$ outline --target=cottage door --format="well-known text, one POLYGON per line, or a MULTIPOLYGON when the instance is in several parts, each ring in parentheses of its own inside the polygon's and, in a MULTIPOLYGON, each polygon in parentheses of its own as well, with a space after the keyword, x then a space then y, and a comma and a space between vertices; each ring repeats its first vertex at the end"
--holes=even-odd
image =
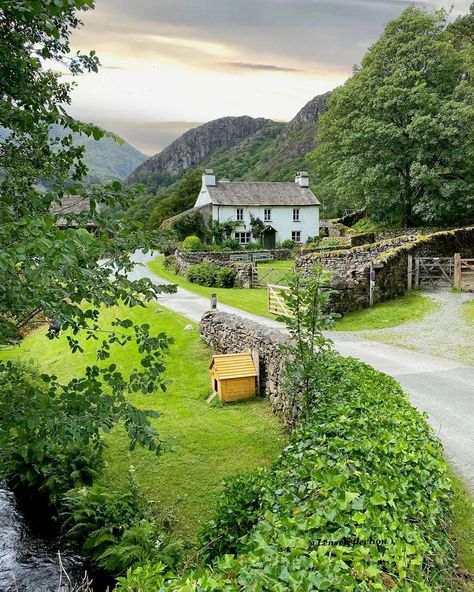
POLYGON ((275 229, 271 228, 268 228, 264 230, 263 235, 263 247, 266 249, 274 249, 276 244, 276 233, 275 229))

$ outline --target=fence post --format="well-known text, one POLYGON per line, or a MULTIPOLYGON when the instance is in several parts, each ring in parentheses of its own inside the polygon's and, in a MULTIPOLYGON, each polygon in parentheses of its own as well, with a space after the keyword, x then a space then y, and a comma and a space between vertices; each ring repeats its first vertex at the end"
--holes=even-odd
POLYGON ((408 292, 412 290, 413 270, 413 257, 410 253, 410 255, 408 255, 408 277, 407 286, 408 292))
POLYGON ((454 284, 456 289, 461 290, 462 288, 462 268, 461 257, 460 253, 456 253, 454 256, 454 284))
POLYGON ((417 257, 415 260, 415 289, 418 289, 419 287, 420 275, 420 261, 417 257))
POLYGON ((370 265, 369 286, 369 306, 372 307, 374 302, 374 298, 375 278, 375 271, 373 267, 373 263, 371 260, 370 265))
POLYGON ((217 294, 213 293, 212 293, 210 297, 211 309, 213 310, 217 309, 217 294))

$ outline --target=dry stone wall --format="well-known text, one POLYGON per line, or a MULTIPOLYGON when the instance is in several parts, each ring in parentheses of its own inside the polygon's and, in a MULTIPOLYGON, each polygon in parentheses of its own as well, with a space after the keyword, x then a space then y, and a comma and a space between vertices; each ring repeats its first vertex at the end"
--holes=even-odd
POLYGON ((332 300, 332 310, 342 313, 369 307, 370 263, 375 266, 376 279, 374 293, 374 302, 380 302, 404 294, 407 289, 408 255, 417 256, 440 257, 453 256, 457 251, 465 258, 474 257, 474 227, 438 232, 425 236, 404 236, 342 251, 335 251, 328 253, 303 255, 296 260, 295 268, 303 273, 310 274, 314 265, 319 264, 334 274, 332 284, 336 291, 332 300))
POLYGON ((260 378, 260 391, 269 401, 274 413, 280 417, 285 426, 292 428, 296 423, 299 410, 297 402, 288 400, 282 388, 283 369, 289 362, 287 356, 279 351, 279 347, 289 343, 290 338, 281 332, 231 314, 218 311, 209 311, 202 317, 200 325, 201 339, 218 353, 238 353, 246 351, 254 351, 258 353, 260 378))

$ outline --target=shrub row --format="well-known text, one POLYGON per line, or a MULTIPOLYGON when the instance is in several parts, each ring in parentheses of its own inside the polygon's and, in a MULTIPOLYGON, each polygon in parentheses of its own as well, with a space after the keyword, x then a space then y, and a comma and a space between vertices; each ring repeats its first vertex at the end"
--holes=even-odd
POLYGON ((279 459, 272 467, 230 481, 222 492, 214 519, 206 526, 202 541, 204 552, 200 565, 180 576, 169 574, 163 565, 148 563, 121 580, 117 591, 134 592, 144 588, 149 592, 200 590, 308 591, 315 590, 354 592, 385 590, 425 592, 450 589, 449 571, 454 562, 446 531, 450 513, 451 486, 439 442, 432 434, 423 416, 410 405, 396 381, 355 360, 335 357, 328 367, 322 369, 325 378, 319 403, 295 432, 279 459))
POLYGON ((187 271, 186 276, 190 282, 210 287, 231 288, 235 285, 236 275, 236 271, 226 266, 219 266, 210 262, 206 262, 190 266, 187 271))

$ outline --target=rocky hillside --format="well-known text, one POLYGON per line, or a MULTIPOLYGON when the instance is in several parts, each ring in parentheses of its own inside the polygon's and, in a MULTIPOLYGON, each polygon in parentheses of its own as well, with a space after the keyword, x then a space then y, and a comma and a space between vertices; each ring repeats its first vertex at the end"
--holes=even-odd
POLYGON ((249 179, 274 181, 291 179, 297 169, 312 169, 307 156, 316 144, 317 127, 320 115, 325 111, 330 92, 316 97, 306 104, 288 124, 280 123, 267 119, 256 119, 249 117, 228 117, 215 120, 188 131, 161 152, 144 162, 128 177, 127 182, 132 183, 139 182, 145 185, 150 193, 155 193, 157 189, 168 186, 189 169, 200 167, 214 168, 219 176, 235 180, 249 179))
POLYGON ((274 122, 263 118, 254 118, 246 116, 239 117, 226 117, 211 121, 196 128, 189 130, 158 154, 145 161, 126 179, 130 183, 141 182, 151 191, 171 183, 189 169, 201 166, 213 156, 217 151, 230 149, 245 139, 250 138, 259 133, 266 126, 274 122))

